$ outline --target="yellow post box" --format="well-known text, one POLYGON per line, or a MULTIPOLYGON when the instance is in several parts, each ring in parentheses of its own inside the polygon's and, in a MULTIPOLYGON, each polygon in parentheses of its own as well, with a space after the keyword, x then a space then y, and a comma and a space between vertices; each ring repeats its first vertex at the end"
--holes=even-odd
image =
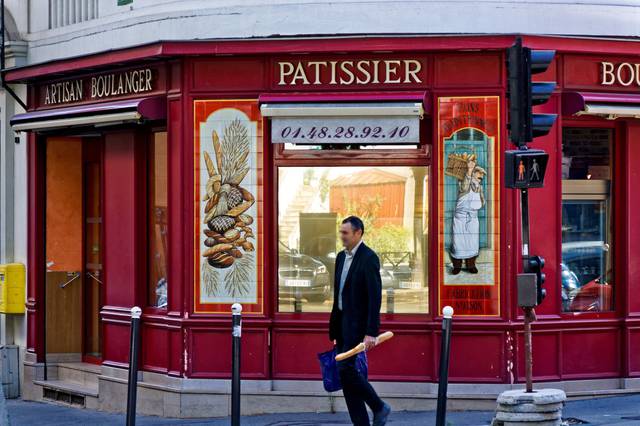
POLYGON ((24 265, 17 263, 12 263, 8 264, 0 264, 0 313, 25 313, 25 293, 26 283, 25 279, 26 275, 24 265))

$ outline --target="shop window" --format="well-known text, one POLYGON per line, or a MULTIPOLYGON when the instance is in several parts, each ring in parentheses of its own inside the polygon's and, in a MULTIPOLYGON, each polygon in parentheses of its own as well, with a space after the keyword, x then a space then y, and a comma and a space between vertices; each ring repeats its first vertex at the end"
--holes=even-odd
POLYGON ((563 128, 562 163, 562 260, 560 266, 563 312, 596 312, 613 310, 613 298, 614 282, 612 274, 612 231, 610 200, 611 176, 611 146, 613 133, 612 129, 588 128, 563 128))
POLYGON ((167 308, 167 270, 166 265, 167 241, 167 132, 154 132, 149 145, 148 166, 148 200, 149 204, 148 213, 148 263, 148 304, 154 307, 167 308))
POLYGON ((334 273, 336 255, 342 249, 338 234, 339 223, 347 216, 356 215, 363 219, 365 226, 364 242, 379 255, 381 266, 380 271, 382 282, 382 313, 428 313, 427 261, 428 167, 392 167, 279 167, 278 172, 278 278, 279 286, 278 303, 280 312, 328 312, 332 309, 334 273))

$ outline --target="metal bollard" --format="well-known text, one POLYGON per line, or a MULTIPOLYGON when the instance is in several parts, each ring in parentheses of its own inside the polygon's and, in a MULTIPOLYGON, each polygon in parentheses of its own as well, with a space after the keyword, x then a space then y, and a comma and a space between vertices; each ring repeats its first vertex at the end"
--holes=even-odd
POLYGON ((436 419, 436 426, 445 426, 447 397, 448 375, 450 351, 451 324, 453 313, 453 309, 450 305, 443 308, 443 314, 440 361, 439 376, 438 395, 436 419))
POLYGON ((240 398, 241 392, 240 369, 241 328, 241 319, 242 305, 238 303, 234 303, 232 306, 232 371, 231 408, 231 426, 240 426, 240 398))
POLYGON ((129 365, 128 384, 127 405, 126 426, 135 426, 136 414, 137 385, 138 371, 138 365, 140 338, 140 319, 142 311, 139 307, 136 306, 131 309, 131 329, 130 344, 129 365))
POLYGON ((386 308, 387 313, 394 313, 395 307, 395 292, 393 288, 390 288, 386 290, 386 298, 387 310, 386 308))

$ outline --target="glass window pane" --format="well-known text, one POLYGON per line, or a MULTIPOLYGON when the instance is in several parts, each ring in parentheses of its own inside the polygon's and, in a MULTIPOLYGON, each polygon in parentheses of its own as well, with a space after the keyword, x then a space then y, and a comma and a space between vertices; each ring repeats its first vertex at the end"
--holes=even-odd
POLYGON ((148 304, 155 307, 166 308, 167 304, 166 256, 167 250, 167 132, 155 132, 150 145, 148 169, 149 173, 148 180, 149 211, 148 209, 149 220, 148 257, 149 261, 148 270, 149 281, 148 304))
POLYGON ((563 162, 562 166, 563 182, 562 227, 562 260, 560 268, 562 291, 563 312, 588 312, 609 311, 613 309, 613 294, 610 192, 610 176, 612 131, 608 129, 578 128, 564 128, 563 133, 563 162))
POLYGON ((338 235, 338 227, 343 218, 353 214, 362 218, 365 224, 364 242, 378 254, 381 264, 380 271, 383 289, 381 311, 400 313, 428 313, 427 262, 427 189, 428 167, 280 167, 279 171, 278 208, 279 254, 279 311, 284 312, 330 312, 333 301, 333 287, 336 255, 342 249, 338 235))

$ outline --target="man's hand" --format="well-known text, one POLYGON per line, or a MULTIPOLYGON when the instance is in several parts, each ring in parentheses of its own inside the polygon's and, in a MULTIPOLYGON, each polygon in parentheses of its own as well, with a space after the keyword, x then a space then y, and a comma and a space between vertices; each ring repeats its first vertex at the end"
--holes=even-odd
POLYGON ((365 346, 365 350, 368 351, 373 348, 376 344, 377 342, 377 338, 375 337, 369 336, 365 336, 364 340, 363 342, 365 346))

